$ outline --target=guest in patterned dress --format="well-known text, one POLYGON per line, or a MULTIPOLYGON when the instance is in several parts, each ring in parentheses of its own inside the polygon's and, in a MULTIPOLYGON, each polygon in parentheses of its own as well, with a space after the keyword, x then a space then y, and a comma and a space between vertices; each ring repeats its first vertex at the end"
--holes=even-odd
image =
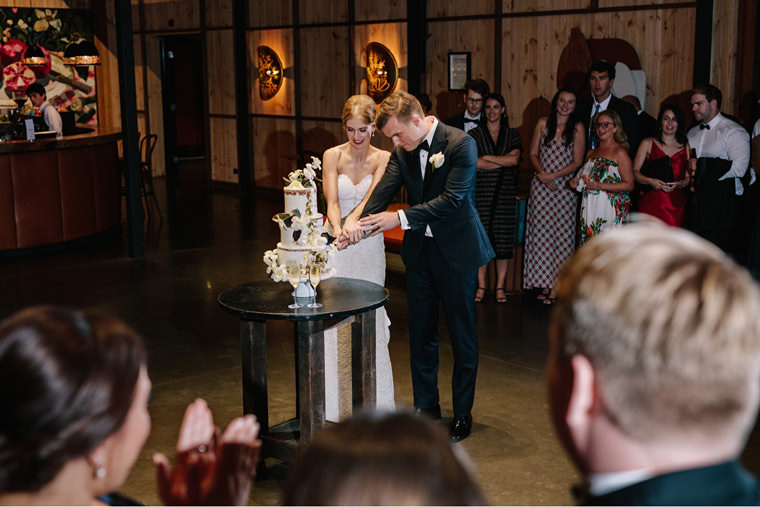
POLYGON ((629 192, 635 188, 631 160, 627 152, 628 141, 619 116, 616 112, 608 110, 597 114, 592 121, 592 127, 599 140, 599 146, 589 151, 586 162, 577 175, 570 182, 571 186, 582 193, 580 220, 579 227, 581 244, 605 230, 627 223, 631 205, 629 192))
MULTIPOLYGON (((495 295, 497 303, 507 303, 505 284, 508 260, 513 254, 516 223, 516 180, 515 173, 521 152, 521 142, 518 131, 509 127, 507 118, 505 101, 501 94, 491 92, 486 98, 484 109, 486 120, 468 133, 476 140, 478 155, 475 205, 495 252, 496 282, 495 295)), ((487 288, 487 276, 488 264, 480 267, 478 273, 478 286, 474 302, 482 302, 487 288)))
POLYGON ((531 182, 530 197, 528 203, 525 251, 523 271, 523 288, 528 289, 540 289, 538 299, 548 306, 555 301, 554 282, 559 268, 574 251, 577 204, 577 195, 567 184, 571 176, 582 165, 585 149, 585 131, 576 111, 577 97, 574 91, 568 88, 562 88, 553 96, 551 114, 538 120, 533 135, 529 156, 536 175, 531 182))

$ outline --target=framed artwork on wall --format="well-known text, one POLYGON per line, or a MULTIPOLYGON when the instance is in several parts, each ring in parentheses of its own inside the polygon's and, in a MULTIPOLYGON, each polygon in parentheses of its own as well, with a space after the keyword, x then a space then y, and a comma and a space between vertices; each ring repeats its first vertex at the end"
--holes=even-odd
POLYGON ((449 91, 464 91, 465 83, 470 79, 471 65, 471 52, 448 52, 448 87, 449 91))

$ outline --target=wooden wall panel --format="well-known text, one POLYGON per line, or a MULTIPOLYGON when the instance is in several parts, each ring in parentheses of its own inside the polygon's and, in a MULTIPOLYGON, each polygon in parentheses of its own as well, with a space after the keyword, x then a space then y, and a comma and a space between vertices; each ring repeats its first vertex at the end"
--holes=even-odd
POLYGON ((348 2, 345 0, 299 0, 298 4, 299 14, 299 20, 301 24, 348 22, 348 2))
POLYGON ((132 24, 133 32, 141 31, 142 29, 139 7, 140 0, 131 0, 132 8, 132 24))
POLYGON ((231 27, 233 24, 233 0, 205 0, 206 16, 206 27, 231 27))
MULTIPOLYGON (((164 159, 165 155, 164 142, 163 109, 160 57, 160 35, 148 34, 146 38, 146 63, 145 72, 147 72, 147 92, 148 102, 146 106, 149 110, 149 127, 151 134, 157 134, 158 138, 153 155, 153 163, 152 167, 154 176, 160 176, 165 175, 165 166, 164 159)), ((140 134, 145 135, 147 131, 140 134)))
MULTIPOLYGON (((504 0, 503 5, 503 12, 507 13, 526 12, 539 12, 553 10, 580 9, 589 8, 591 5, 591 0, 504 0)), ((640 0, 634 0, 640 2, 640 0)))
POLYGON ((302 124, 303 132, 303 139, 302 144, 304 152, 314 152, 322 160, 324 151, 329 148, 346 142, 346 135, 341 121, 309 121, 305 120, 302 124))
MULTIPOLYGON (((494 20, 464 20, 458 21, 428 22, 428 30, 431 35, 427 40, 428 45, 426 75, 423 82, 423 91, 429 94, 434 103, 434 113, 443 119, 465 109, 461 92, 448 92, 448 52, 471 51, 471 77, 476 78, 484 78, 492 87, 494 83, 494 20)), ((506 58, 502 65, 509 66, 506 58)))
MULTIPOLYGON (((365 48, 371 42, 378 42, 387 47, 394 56, 400 69, 407 67, 408 63, 407 23, 384 23, 380 24, 357 25, 354 30, 354 71, 356 75, 357 90, 352 90, 351 93, 367 93, 366 72, 366 55, 365 48)), ((408 81, 400 76, 393 91, 401 89, 408 90, 408 81)))
POLYGON ((293 80, 295 76, 294 59, 294 47, 293 30, 288 29, 280 30, 256 30, 248 32, 247 37, 248 48, 249 94, 249 107, 251 113, 264 114, 286 115, 290 116, 295 114, 295 89, 293 80), (258 57, 257 48, 261 45, 268 46, 278 54, 285 70, 285 78, 278 93, 271 99, 265 101, 260 98, 258 79, 258 57))
POLYGON ((113 2, 103 2, 93 13, 94 23, 95 43, 101 57, 101 65, 95 67, 96 75, 98 107, 97 111, 99 127, 107 128, 120 128, 121 124, 120 95, 118 73, 118 64, 116 28, 114 19, 115 13, 115 6, 113 2))
POLYGON ((136 91, 136 107, 138 111, 145 111, 144 88, 144 82, 143 78, 145 70, 142 60, 142 36, 136 33, 133 37, 133 47, 135 66, 134 71, 134 75, 136 91))
POLYGON ((275 189, 284 187, 282 178, 297 167, 298 155, 296 149, 295 120, 290 118, 253 117, 253 130, 254 177, 256 186, 275 189))
POLYGON ((711 56, 711 83, 719 88, 722 93, 722 102, 724 109, 728 112, 735 113, 732 110, 734 102, 734 81, 736 77, 737 47, 736 28, 738 24, 738 17, 739 7, 738 2, 721 1, 713 3, 713 38, 711 56))
POLYGON ((396 1, 398 2, 380 2, 369 0, 354 0, 354 16, 356 21, 382 21, 396 19, 404 19, 407 17, 406 2, 396 1))
MULTIPOLYGON (((599 7, 602 8, 618 7, 633 6, 640 6, 643 2, 640 0, 599 0, 599 7)), ((658 4, 669 3, 667 4, 682 3, 693 2, 693 0, 649 0, 645 3, 650 4, 658 4)))
POLYGON ((234 183, 238 183, 238 175, 232 171, 238 166, 237 155, 237 140, 236 119, 232 118, 217 118, 213 117, 209 119, 210 125, 210 152, 212 172, 211 179, 217 181, 234 183))
POLYGON ((145 31, 163 31, 196 29, 200 28, 200 13, 199 0, 143 0, 143 6, 145 14, 145 31))
POLYGON ((346 26, 332 27, 304 28, 300 33, 301 70, 297 78, 302 80, 301 89, 301 111, 304 116, 333 117, 340 114, 346 98, 350 95, 349 84, 349 64, 347 56, 348 40, 348 30, 346 26))
POLYGON ((231 79, 222 79, 223 75, 232 77, 231 69, 235 69, 234 58, 232 49, 233 45, 233 31, 228 29, 208 31, 206 35, 208 67, 208 90, 209 114, 235 114, 235 89, 231 79))
POLYGON ((292 1, 275 1, 257 2, 254 8, 249 8, 249 26, 253 28, 279 27, 293 24, 292 9, 292 1))
POLYGON ((465 1, 455 0, 427 0, 427 16, 435 18, 444 17, 460 16, 484 14, 489 14, 494 12, 494 0, 469 0, 465 1))

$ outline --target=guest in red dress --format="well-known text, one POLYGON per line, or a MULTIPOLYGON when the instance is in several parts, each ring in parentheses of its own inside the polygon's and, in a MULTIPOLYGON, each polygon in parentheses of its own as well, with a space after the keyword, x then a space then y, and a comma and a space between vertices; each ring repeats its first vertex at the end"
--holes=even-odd
MULTIPOLYGON (((638 211, 658 218, 670 226, 683 226, 687 197, 687 188, 690 183, 688 164, 690 149, 685 135, 683 111, 676 104, 663 104, 658 116, 658 132, 656 137, 644 139, 639 146, 634 162, 634 177, 637 183, 642 185, 638 198, 638 211), (665 157, 669 157, 669 164, 672 169, 672 178, 650 172, 645 165, 665 157)), ((660 170, 665 164, 659 164, 660 170)))

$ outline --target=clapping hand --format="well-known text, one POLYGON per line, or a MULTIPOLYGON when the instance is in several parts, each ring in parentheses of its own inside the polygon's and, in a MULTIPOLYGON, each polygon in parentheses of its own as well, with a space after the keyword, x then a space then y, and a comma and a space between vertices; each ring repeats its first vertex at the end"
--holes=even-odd
POLYGON ((205 401, 198 399, 187 407, 180 430, 174 467, 172 467, 164 454, 156 454, 153 459, 157 469, 157 478, 160 498, 167 505, 243 505, 247 502, 262 442, 258 439, 259 425, 253 415, 235 418, 219 438, 219 429, 214 426, 212 413, 205 401))

